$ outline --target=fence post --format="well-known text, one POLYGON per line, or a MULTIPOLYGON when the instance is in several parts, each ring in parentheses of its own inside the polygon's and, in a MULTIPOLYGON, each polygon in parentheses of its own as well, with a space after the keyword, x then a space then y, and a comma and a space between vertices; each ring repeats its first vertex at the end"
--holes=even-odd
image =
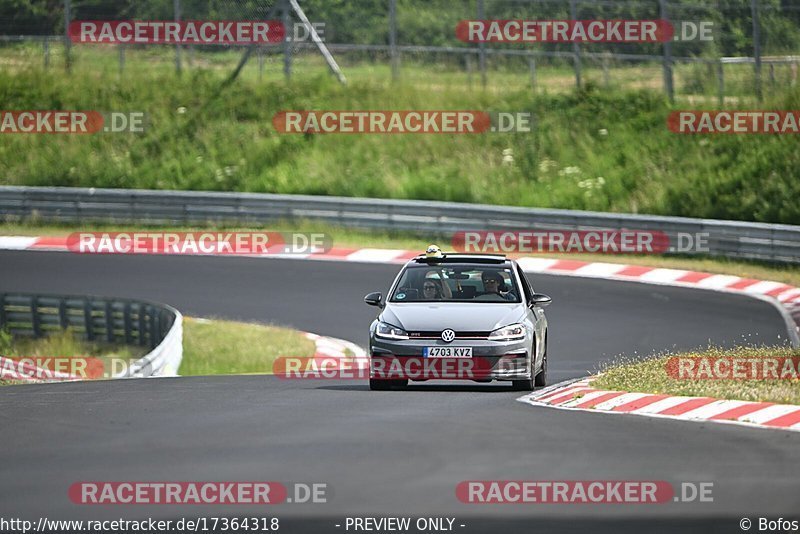
POLYGON ((763 98, 761 74, 762 67, 761 58, 760 31, 760 20, 758 0, 751 0, 751 7, 753 26, 754 55, 755 63, 755 83, 756 97, 759 103, 763 98))
POLYGON ((84 300, 84 318, 86 338, 90 341, 94 340, 94 329, 92 313, 92 304, 88 298, 84 300))
POLYGON ((396 8, 396 0, 389 0, 389 40, 391 65, 392 79, 395 83, 399 78, 399 70, 397 44, 397 31, 396 8))
POLYGON ((37 296, 31 296, 31 318, 33 333, 34 337, 37 338, 41 337, 41 328, 40 317, 39 317, 37 296))
POLYGON ((605 52, 602 59, 603 82, 606 89, 610 88, 610 79, 609 64, 611 56, 611 52, 605 52))
POLYGON ((133 344, 131 312, 131 303, 126 301, 124 305, 123 314, 124 333, 125 343, 129 345, 133 344))
POLYGON ((536 90, 537 79, 536 64, 536 58, 534 57, 529 59, 529 65, 531 85, 531 89, 534 93, 536 90))
POLYGON ((71 41, 69 35, 69 26, 71 19, 71 0, 64 0, 64 30, 65 64, 65 68, 68 73, 71 71, 71 41))
POLYGON ((287 82, 291 77, 292 53, 291 45, 290 18, 290 8, 288 0, 282 0, 282 21, 285 33, 283 45, 284 57, 284 75, 287 82))
POLYGON ((264 51, 263 47, 259 46, 258 49, 258 81, 261 82, 263 77, 264 61, 264 51))
POLYGON ((0 294, 0 331, 5 327, 6 323, 5 300, 5 294, 0 294))
POLYGON ((59 298, 59 324, 61 328, 65 330, 69 325, 68 321, 67 310, 66 302, 64 298, 59 298))
POLYGON ((114 343, 114 328, 113 313, 112 304, 111 300, 106 300, 105 305, 105 317, 106 339, 108 343, 114 343))
POLYGON ((45 69, 49 68, 50 60, 50 54, 49 39, 46 35, 43 41, 44 63, 44 67, 45 69))
MULTIPOLYGON (((176 73, 180 75, 182 71, 181 50, 181 45, 176 43, 175 50, 175 59, 176 73)), ((174 20, 179 23, 181 19, 181 9, 180 0, 173 0, 174 16, 174 20)))
POLYGON ((472 89, 473 77, 473 72, 472 57, 470 53, 467 53, 465 57, 466 61, 467 78, 468 86, 470 90, 472 89))
MULTIPOLYGON (((575 42, 573 44, 575 79, 577 89, 582 88, 582 69, 579 43, 575 42)), ((570 0, 570 16, 573 21, 577 19, 577 9, 576 0, 570 0)))
MULTIPOLYGON (((664 42, 663 51, 663 71, 664 87, 670 103, 674 103, 674 84, 672 62, 672 42, 668 39, 664 42)), ((669 16, 668 11, 667 0, 659 0, 660 12, 660 18, 669 21, 669 16)))
POLYGON ((121 77, 124 71, 125 63, 125 46, 124 44, 120 44, 118 45, 119 51, 119 74, 121 77))
MULTIPOLYGON (((481 80, 482 86, 485 90, 487 84, 486 61, 486 46, 484 42, 480 42, 479 45, 479 68, 481 75, 481 80)), ((485 15, 484 6, 484 0, 477 0, 477 20, 484 20, 485 15)))
POLYGON ((725 88, 724 87, 724 65, 721 59, 720 59, 717 64, 718 91, 718 101, 720 106, 724 105, 725 88))

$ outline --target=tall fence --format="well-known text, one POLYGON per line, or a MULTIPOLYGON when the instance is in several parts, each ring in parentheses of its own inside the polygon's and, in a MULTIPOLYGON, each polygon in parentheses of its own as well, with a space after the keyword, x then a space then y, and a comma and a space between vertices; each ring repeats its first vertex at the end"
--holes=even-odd
MULTIPOLYGON (((800 5, 774 0, 731 0, 726 3, 696 0, 386 0, 380 3, 366 2, 334 3, 323 0, 299 0, 311 23, 323 23, 322 37, 350 78, 385 76, 409 82, 499 88, 514 86, 553 91, 578 86, 662 89, 669 97, 704 95, 725 104, 725 97, 759 98, 797 82, 800 59, 800 5), (455 29, 460 21, 473 19, 593 20, 598 19, 667 20, 683 35, 701 23, 711 24, 711 40, 690 39, 660 43, 562 43, 488 44, 466 43, 457 39, 455 29)), ((70 20, 146 19, 155 20, 221 19, 236 20, 280 19, 289 24, 285 42, 257 48, 246 68, 259 77, 317 75, 327 69, 314 44, 294 25, 303 26, 288 8, 289 0, 266 2, 235 0, 211 4, 187 0, 153 0, 128 4, 124 9, 117 2, 61 0, 61 10, 42 15, 22 13, 10 20, 0 19, 0 41, 6 43, 3 52, 11 57, 6 66, 38 63, 46 66, 84 64, 90 68, 123 71, 151 68, 158 61, 180 73, 188 69, 234 68, 241 59, 242 46, 121 46, 71 44, 64 31, 70 20), (27 43, 22 51, 14 46, 27 43)))
POLYGON ((39 338, 69 328, 71 332, 89 341, 140 346, 148 348, 148 353, 128 366, 120 377, 134 377, 168 375, 177 373, 182 357, 182 316, 177 310, 165 305, 126 299, 56 295, 43 295, 16 293, 0 293, 0 328, 16 335, 39 338))
POLYGON ((0 187, 0 213, 6 214, 6 219, 80 223, 103 222, 143 224, 176 224, 199 225, 214 223, 242 225, 263 224, 278 221, 317 221, 354 228, 390 230, 447 238, 458 232, 488 230, 637 230, 662 232, 675 244, 681 235, 702 236, 707 242, 707 252, 692 249, 684 252, 689 254, 706 253, 710 255, 796 264, 800 262, 800 226, 715 220, 548 209, 524 208, 443 202, 267 194, 44 187, 0 187))

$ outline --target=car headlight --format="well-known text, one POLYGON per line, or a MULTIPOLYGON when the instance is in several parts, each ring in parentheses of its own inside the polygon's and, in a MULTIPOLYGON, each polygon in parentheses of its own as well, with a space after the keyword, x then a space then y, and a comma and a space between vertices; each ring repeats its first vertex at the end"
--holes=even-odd
POLYGON ((492 331, 488 338, 489 340, 500 341, 508 341, 524 339, 526 332, 524 325, 520 324, 514 324, 492 331))
POLYGON ((405 330, 383 322, 379 322, 377 326, 376 333, 377 337, 392 339, 405 340, 409 339, 408 333, 405 330))

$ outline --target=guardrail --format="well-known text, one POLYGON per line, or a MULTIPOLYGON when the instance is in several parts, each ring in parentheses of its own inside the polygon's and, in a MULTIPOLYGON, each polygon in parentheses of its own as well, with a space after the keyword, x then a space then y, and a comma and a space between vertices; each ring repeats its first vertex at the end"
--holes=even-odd
MULTIPOLYGON (((646 230, 663 232, 669 236, 671 245, 677 243, 680 235, 701 235, 707 238, 708 250, 702 254, 785 263, 800 263, 800 226, 674 217, 515 207, 444 202, 246 193, 6 186, 0 188, 0 211, 6 218, 78 223, 93 222, 198 225, 213 223, 245 225, 303 219, 356 228, 394 230, 447 237, 456 232, 470 230, 534 229, 539 230, 646 230)), ((692 249, 685 254, 697 254, 692 249)))
POLYGON ((73 332, 87 340, 147 347, 150 351, 143 357, 131 363, 113 378, 120 378, 176 375, 182 359, 182 315, 174 308, 164 305, 135 300, 111 298, 13 293, 0 293, 0 329, 5 329, 15 335, 39 337, 68 328, 73 332))

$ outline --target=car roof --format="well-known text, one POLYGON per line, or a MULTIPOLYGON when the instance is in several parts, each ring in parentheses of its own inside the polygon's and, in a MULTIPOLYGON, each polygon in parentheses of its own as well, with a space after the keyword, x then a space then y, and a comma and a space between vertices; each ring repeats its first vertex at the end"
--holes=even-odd
POLYGON ((496 254, 480 254, 458 253, 445 253, 440 257, 429 257, 424 254, 418 256, 409 261, 407 265, 418 264, 440 264, 457 263, 491 264, 500 265, 513 262, 504 255, 496 254))

